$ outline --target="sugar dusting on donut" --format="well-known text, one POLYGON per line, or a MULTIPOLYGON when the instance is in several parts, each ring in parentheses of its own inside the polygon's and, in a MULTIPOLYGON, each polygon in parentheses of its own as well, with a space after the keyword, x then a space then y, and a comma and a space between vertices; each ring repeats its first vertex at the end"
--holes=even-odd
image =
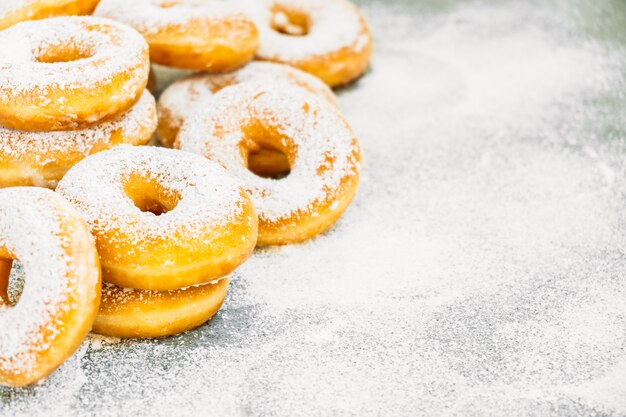
MULTIPOLYGON (((181 239, 188 235, 195 236, 199 228, 215 227, 235 220, 242 210, 243 199, 239 183, 216 164, 211 163, 199 156, 165 148, 122 146, 91 156, 72 168, 59 184, 57 191, 74 203, 93 230, 104 231, 124 227, 138 248, 145 243, 141 236, 157 237, 172 236, 176 232, 181 239), (154 180, 168 190, 179 194, 180 198, 175 208, 159 216, 141 211, 124 191, 125 181, 134 174, 154 180), (132 233, 133 229, 139 230, 141 235, 132 233)), ((115 246, 115 241, 106 243, 115 246)))
POLYGON ((336 104, 337 102, 333 92, 326 84, 316 77, 303 71, 286 65, 268 62, 255 61, 236 71, 227 73, 207 74, 195 74, 180 80, 173 84, 164 91, 159 100, 159 111, 167 113, 169 117, 168 122, 175 128, 180 128, 184 119, 188 118, 193 111, 195 102, 212 95, 224 87, 250 81, 284 82, 302 87, 324 98, 331 103, 336 104))
MULTIPOLYGON (((259 29, 261 39, 258 56, 264 59, 276 60, 286 62, 295 62, 315 56, 325 55, 349 47, 359 52, 366 48, 369 42, 369 35, 357 10, 351 3, 345 0, 252 0, 247 3, 251 14, 256 22, 259 29), (278 23, 272 9, 274 5, 287 9, 302 11, 307 14, 310 22, 309 32, 302 36, 284 35, 273 29, 273 24, 278 23)), ((278 19, 286 19, 285 15, 278 12, 278 19)))
MULTIPOLYGON (((81 289, 71 277, 80 276, 97 280, 99 276, 91 274, 86 270, 80 271, 74 270, 82 266, 70 262, 63 248, 69 245, 74 233, 71 228, 60 229, 58 204, 60 199, 52 199, 53 195, 51 191, 34 188, 30 189, 20 187, 0 190, 0 245, 5 247, 21 261, 26 275, 26 284, 19 300, 14 306, 0 304, 0 369, 17 373, 28 374, 37 352, 42 352, 48 349, 58 331, 57 327, 58 323, 51 323, 62 309, 73 308, 67 305, 67 293, 69 288, 81 289)), ((90 294, 78 294, 79 298, 88 299, 90 294)))
MULTIPOLYGON (((130 65, 129 62, 140 61, 147 46, 144 39, 135 31, 122 24, 110 20, 91 17, 57 17, 39 21, 29 21, 20 23, 0 32, 0 49, 2 53, 0 60, 0 95, 8 98, 15 97, 26 91, 37 89, 43 97, 48 89, 69 90, 80 89, 86 86, 96 86, 101 82, 112 79, 115 74, 126 72, 133 68, 128 76, 132 83, 137 83, 146 76, 142 67, 130 65), (71 40, 80 51, 92 55, 77 61, 46 63, 36 61, 39 54, 47 48, 64 44, 71 40), (115 30, 105 34, 95 30, 87 30, 92 25, 105 25, 115 30), (80 62, 82 71, 77 73, 75 62, 80 62)), ((120 94, 129 94, 130 92, 121 91, 120 94)))
POLYGON ((156 116, 154 99, 150 93, 145 91, 139 101, 126 113, 111 121, 102 123, 85 129, 70 131, 37 132, 29 131, 18 131, 0 126, 0 155, 8 159, 17 159, 26 158, 33 159, 32 164, 45 165, 48 161, 49 155, 59 152, 78 152, 86 156, 90 154, 94 146, 100 143, 107 143, 110 139, 114 132, 118 132, 122 138, 136 137, 144 130, 154 130, 156 123, 156 116))
POLYGON ((290 217, 329 197, 329 190, 335 190, 346 176, 356 175, 360 172, 359 149, 358 143, 347 123, 333 107, 318 100, 316 96, 295 87, 278 83, 269 86, 259 83, 245 83, 225 89, 196 107, 195 113, 184 123, 178 138, 180 149, 204 155, 218 162, 243 182, 251 194, 260 219, 273 221, 290 217), (264 123, 275 127, 282 136, 290 138, 297 147, 297 158, 288 177, 279 180, 259 177, 248 170, 238 149, 243 138, 239 127, 250 122, 251 118, 259 118, 264 123), (324 165, 326 169, 320 175, 317 170, 324 165), (327 158, 333 160, 333 165, 328 167, 327 158), (223 141, 215 134, 223 135, 223 141))
POLYGON ((240 32, 233 29, 237 23, 245 22, 249 19, 242 11, 231 3, 224 1, 215 1, 209 2, 198 0, 140 0, 136 1, 120 0, 101 0, 94 15, 114 19, 130 25, 144 34, 154 34, 173 26, 187 26, 191 20, 208 19, 214 24, 221 22, 229 27, 230 36, 237 36, 240 32))

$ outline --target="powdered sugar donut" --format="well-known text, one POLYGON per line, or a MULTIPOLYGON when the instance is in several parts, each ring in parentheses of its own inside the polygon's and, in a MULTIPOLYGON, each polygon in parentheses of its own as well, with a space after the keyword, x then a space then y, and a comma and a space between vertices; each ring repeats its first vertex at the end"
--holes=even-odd
POLYGON ((117 337, 128 338, 150 338, 167 336, 183 332, 199 326, 212 318, 222 305, 228 291, 229 279, 225 278, 213 283, 205 284, 172 291, 158 291, 123 289, 106 282, 103 287, 101 305, 93 327, 93 331, 100 334, 117 337))
POLYGON ((239 67, 252 59, 258 47, 258 31, 253 21, 235 7, 219 2, 207 2, 188 0, 102 0, 95 13, 96 15, 121 21, 135 28, 142 33, 150 45, 151 60, 155 63, 185 69, 212 71, 228 71, 239 67))
POLYGON ((259 245, 283 244, 299 242, 327 229, 340 217, 356 193, 360 170, 360 151, 358 142, 349 126, 337 110, 320 102, 315 96, 301 89, 284 84, 265 85, 258 83, 245 83, 222 90, 203 105, 198 105, 195 112, 184 124, 178 135, 177 146, 183 150, 199 154, 217 162, 242 181, 251 194, 259 217, 259 245), (260 147, 269 147, 285 154, 292 170, 287 177, 279 180, 257 176, 248 169, 248 154, 260 147))
POLYGON ((0 127, 0 188, 21 185, 30 185, 54 188, 57 183, 70 168, 87 156, 121 144, 144 145, 150 140, 156 128, 157 122, 155 99, 146 90, 140 100, 127 112, 112 120, 79 130, 47 132, 35 132, 21 131, 0 127))
POLYGON ((100 299, 100 270, 95 246, 85 223, 73 207, 60 196, 46 189, 14 187, 0 190, 0 288, 6 288, 12 263, 16 258, 22 263, 27 279, 22 293, 15 306, 0 294, 0 384, 16 386, 31 384, 44 378, 53 371, 76 350, 90 329, 97 313, 100 299))
POLYGON ((148 47, 144 39, 133 29, 113 21, 88 17, 58 17, 49 19, 19 23, 0 32, 0 48, 3 52, 0 58, 0 124, 13 129, 37 131, 76 129, 116 116, 131 107, 140 97, 146 85, 149 71, 148 47))
POLYGON ((279 82, 285 82, 305 89, 331 104, 337 106, 337 100, 331 89, 319 79, 307 73, 286 65, 264 62, 253 62, 240 69, 232 72, 219 74, 194 74, 179 80, 170 85, 162 94, 158 102, 159 125, 157 130, 159 138, 165 146, 172 147, 179 129, 186 118, 193 110, 194 105, 199 101, 211 96, 223 88, 245 82, 255 81, 272 83, 279 82))
POLYGON ((54 16, 82 15, 91 14, 100 0, 4 0, 0 5, 0 30, 7 28, 21 21, 41 19, 54 16))
POLYGON ((73 203, 85 217, 96 240, 105 280, 121 287, 157 290, 171 290, 208 282, 227 275, 249 257, 255 245, 257 236, 257 218, 248 193, 220 167, 199 156, 174 150, 154 147, 135 147, 123 145, 89 157, 72 168, 60 182, 57 191, 73 203))
POLYGON ((250 2, 253 16, 255 16, 260 35, 260 45, 256 56, 260 59, 288 64, 315 75, 332 87, 345 84, 360 76, 368 67, 373 45, 371 33, 366 20, 355 6, 346 0, 255 0, 250 2))

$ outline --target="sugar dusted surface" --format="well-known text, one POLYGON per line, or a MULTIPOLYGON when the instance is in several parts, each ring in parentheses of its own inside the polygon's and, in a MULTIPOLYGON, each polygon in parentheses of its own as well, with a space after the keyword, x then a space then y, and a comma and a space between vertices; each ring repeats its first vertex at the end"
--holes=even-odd
MULTIPOLYGON (((39 21, 22 22, 0 32, 0 97, 18 97, 22 94, 39 94, 43 97, 52 89, 71 91, 87 88, 96 88, 103 83, 109 82, 117 73, 129 73, 129 84, 135 84, 144 77, 142 62, 147 45, 139 34, 126 26, 110 20, 90 17, 57 17, 39 21), (78 50, 90 56, 76 61, 50 63, 38 62, 37 57, 48 48, 63 45, 71 41, 76 45, 78 50), (102 25, 103 30, 88 30, 86 27, 102 25)), ((134 94, 136 93, 122 90, 120 94, 134 94)))
POLYGON ((149 92, 145 91, 139 101, 128 111, 115 119, 88 128, 69 131, 40 132, 32 131, 18 131, 0 126, 0 155, 10 159, 20 159, 26 157, 34 159, 39 166, 45 165, 52 154, 65 151, 76 152, 89 155, 95 145, 109 143, 114 132, 118 132, 123 138, 136 138, 144 131, 154 132, 156 125, 156 113, 154 97, 149 92))
POLYGON ((211 322, 195 331, 165 340, 124 342, 92 336, 80 351, 44 384, 29 390, 0 390, 0 416, 164 416, 198 414, 217 416, 391 415, 510 416, 622 416, 626 414, 626 235, 626 172, 624 80, 626 57, 622 1, 512 2, 423 1, 420 9, 409 6, 364 7, 378 41, 372 71, 353 88, 340 92, 341 105, 363 146, 364 168, 359 196, 332 232, 306 244, 259 252, 235 274, 226 304, 211 322))
POLYGON ((275 63, 254 61, 239 70, 227 73, 207 74, 194 74, 179 80, 170 86, 164 91, 159 100, 160 111, 165 111, 175 128, 180 128, 184 120, 190 117, 193 112, 196 103, 212 95, 223 87, 251 81, 258 81, 271 82, 282 81, 302 87, 332 103, 337 102, 334 94, 330 88, 316 77, 292 67, 275 63))
MULTIPOLYGON (((143 34, 148 35, 166 31, 168 28, 187 25, 191 21, 200 21, 205 20, 217 24, 228 22, 233 28, 236 22, 243 22, 248 20, 243 8, 237 6, 235 2, 224 0, 214 0, 209 2, 201 0, 102 0, 93 15, 109 18, 123 22, 135 28, 143 34), (168 7, 159 7, 165 3, 168 7)), ((236 36, 237 31, 232 32, 231 36, 236 36)))
MULTIPOLYGON (((363 25, 358 11, 347 0, 247 0, 248 10, 259 28, 260 44, 257 56, 263 59, 285 62, 298 62, 336 52, 348 47, 360 52, 369 43, 367 28, 363 25), (305 12, 310 21, 310 31, 304 36, 295 36, 282 34, 273 29, 272 22, 276 23, 276 15, 272 11, 272 5, 277 5, 287 9, 305 12)), ((286 15, 278 13, 284 20, 286 15)))
POLYGON ((185 120, 177 139, 177 145, 181 150, 203 155, 225 167, 230 173, 239 179, 250 192, 259 218, 269 222, 289 219, 296 214, 313 211, 316 204, 325 202, 339 188, 341 181, 348 177, 359 175, 360 167, 358 144, 351 129, 341 117, 334 106, 320 100, 315 95, 285 83, 250 82, 237 85, 224 89, 197 105, 190 117, 185 120), (240 144, 251 138, 246 138, 241 127, 254 124, 257 119, 273 127, 285 143, 290 142, 296 147, 296 156, 288 176, 279 180, 257 176, 248 170, 240 150, 240 144))
MULTIPOLYGON (((242 209, 243 199, 241 186, 219 166, 199 156, 163 148, 123 146, 91 156, 72 168, 60 182, 57 191, 75 204, 93 230, 104 232, 121 229, 128 233, 128 239, 134 239, 138 248, 146 244, 145 239, 152 237, 168 237, 172 239, 183 239, 189 235, 195 236, 233 221, 242 209), (139 210, 125 191, 125 184, 133 174, 156 182, 171 192, 176 192, 180 198, 175 208, 159 216, 139 210)), ((112 246, 116 242, 107 242, 112 246)))
MULTIPOLYGON (((90 278, 89 271, 83 266, 72 263, 65 251, 69 237, 64 233, 72 233, 72 229, 62 231, 59 219, 62 214, 67 215, 59 206, 71 211, 71 206, 48 190, 35 188, 23 188, 19 187, 0 190, 0 245, 8 249, 21 263, 29 278, 18 302, 14 306, 0 305, 0 370, 30 375, 36 362, 37 354, 50 348, 50 344, 58 333, 58 317, 67 309, 76 307, 69 304, 68 295, 73 291, 79 291, 82 286, 68 277, 82 276, 86 280, 90 278), (45 332, 50 333, 48 338, 42 337, 45 332)), ((90 274, 93 279, 92 289, 98 278, 98 274, 90 274)), ((78 294, 83 297, 89 297, 89 294, 78 294)))

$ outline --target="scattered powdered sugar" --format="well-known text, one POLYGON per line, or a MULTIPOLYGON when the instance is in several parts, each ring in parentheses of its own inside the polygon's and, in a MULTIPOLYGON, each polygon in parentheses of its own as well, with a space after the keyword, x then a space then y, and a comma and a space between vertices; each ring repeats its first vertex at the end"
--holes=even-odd
POLYGON ((28 131, 18 131, 0 126, 0 157, 4 166, 10 166, 19 167, 26 176, 29 170, 33 175, 50 163, 54 163, 56 157, 59 153, 68 154, 78 154, 85 157, 91 154, 95 148, 100 150, 124 143, 131 143, 137 145, 148 142, 156 128, 157 123, 156 108, 154 97, 146 90, 138 102, 128 111, 115 119, 86 128, 77 130, 44 132, 28 131))
POLYGON ((351 48, 359 52, 365 48, 369 41, 369 34, 361 19, 360 12, 349 2, 345 0, 249 0, 242 2, 247 5, 250 15, 256 23, 259 30, 260 44, 257 56, 261 59, 295 63, 336 52, 346 48, 351 48), (309 25, 308 32, 303 36, 282 34, 274 29, 272 25, 288 20, 288 15, 280 12, 281 8, 290 11, 299 11, 308 16, 309 25), (276 14, 275 6, 279 8, 276 14))
POLYGON ((205 156, 225 167, 231 174, 240 179, 251 193, 255 207, 260 218, 270 222, 289 218, 295 213, 307 210, 318 202, 324 202, 347 176, 358 175, 360 168, 358 144, 349 126, 333 107, 321 101, 314 95, 285 83, 275 83, 249 82, 226 88, 196 106, 191 116, 184 122, 177 140, 177 145, 182 150, 205 156), (255 124, 258 119, 267 128, 279 134, 282 146, 295 149, 295 156, 289 176, 279 180, 257 176, 248 169, 241 151, 242 143, 256 138, 247 138, 244 132, 246 127, 255 124))
POLYGON ((37 364, 37 355, 49 349, 59 331, 59 321, 67 309, 75 308, 70 302, 70 295, 79 290, 79 295, 86 299, 90 297, 72 277, 79 276, 84 280, 93 279, 91 286, 94 287, 100 275, 91 273, 83 266, 71 262, 66 251, 69 241, 77 231, 68 224, 62 226, 59 219, 67 215, 67 211, 72 210, 70 205, 51 191, 37 188, 20 188, 6 188, 0 191, 0 246, 7 249, 10 254, 20 260, 28 279, 18 302, 13 306, 0 303, 0 368, 4 372, 9 371, 17 375, 30 375, 37 364))
MULTIPOLYGON (((39 21, 25 21, 0 32, 0 99, 5 100, 19 99, 25 94, 37 94, 43 97, 52 89, 69 92, 106 85, 116 74, 128 73, 127 85, 137 85, 146 75, 142 63, 147 49, 147 43, 137 32, 126 26, 110 20, 90 17, 58 17, 39 21), (71 44, 85 57, 76 61, 48 63, 38 61, 38 57, 50 48, 71 44)), ((136 94, 132 90, 121 86, 120 94, 136 94)))
POLYGON ((626 184, 624 79, 626 72, 626 49, 613 38, 626 35, 621 0, 550 2, 488 1, 406 2, 406 6, 365 8, 378 42, 371 73, 339 94, 343 109, 363 146, 364 165, 358 197, 331 232, 304 244, 259 251, 235 273, 225 305, 212 321, 194 331, 166 339, 126 341, 91 336, 77 357, 32 391, 0 389, 0 415, 15 417, 42 413, 54 417, 97 415, 169 416, 202 414, 212 416, 394 415, 505 416, 625 416, 626 282, 626 184))
MULTIPOLYGON (((60 182, 57 191, 75 204, 93 230, 114 237, 113 230, 123 230, 126 240, 131 239, 140 254, 151 250, 149 238, 167 237, 173 241, 184 241, 189 236, 199 236, 234 220, 241 211, 245 202, 242 186, 219 166, 200 156, 164 148, 121 145, 111 150, 102 152, 87 158, 70 170, 60 182), (126 186, 134 175, 155 182, 168 192, 177 194, 178 202, 172 210, 157 216, 149 212, 142 212, 126 192, 126 186)), ((116 245, 111 240, 107 245, 116 245)))
POLYGON ((177 81, 168 87, 162 94, 158 101, 159 114, 167 118, 167 123, 171 125, 171 128, 178 129, 182 126, 183 121, 188 118, 193 111, 195 103, 213 95, 224 87, 251 81, 272 83, 279 82, 286 82, 305 89, 332 104, 336 104, 337 100, 333 92, 326 84, 316 77, 295 68, 286 65, 268 62, 261 62, 255 61, 238 70, 227 73, 208 74, 204 73, 190 75, 177 81))
POLYGON ((144 35, 161 34, 178 27, 192 27, 200 22, 196 29, 201 30, 209 21, 212 25, 221 24, 232 31, 229 35, 230 40, 234 40, 240 32, 236 29, 238 25, 250 21, 241 8, 231 2, 223 0, 214 0, 210 2, 199 0, 137 0, 133 1, 121 0, 102 0, 93 15, 114 19, 132 26, 144 35))

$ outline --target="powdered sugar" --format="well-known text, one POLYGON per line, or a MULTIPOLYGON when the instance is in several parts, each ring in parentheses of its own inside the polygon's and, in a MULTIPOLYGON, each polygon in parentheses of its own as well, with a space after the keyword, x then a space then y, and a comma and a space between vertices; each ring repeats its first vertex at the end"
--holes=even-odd
MULTIPOLYGON (((368 31, 362 21, 359 13, 352 4, 344 0, 250 0, 249 5, 250 14, 254 19, 260 32, 260 46, 257 54, 260 59, 295 63, 316 57, 340 51, 345 48, 351 48, 359 52, 365 48, 369 41, 368 31), (309 24, 308 33, 303 36, 286 35, 276 31, 272 26, 277 23, 275 7, 283 8, 287 10, 300 11, 308 16, 309 24)), ((278 10, 278 19, 286 20, 287 16, 278 10)))
MULTIPOLYGON (((214 24, 221 22, 232 30, 230 38, 234 40, 239 32, 236 29, 238 22, 244 22, 248 19, 239 8, 222 0, 208 2, 200 0, 139 0, 135 1, 119 0, 101 0, 94 14, 98 16, 111 18, 125 23, 135 28, 143 34, 148 35, 165 32, 169 29, 176 28, 194 27, 198 22, 210 21, 214 24)), ((202 22, 198 27, 202 29, 202 22)))
POLYGON ((226 88, 196 107, 195 111, 184 124, 178 136, 178 146, 183 150, 203 155, 219 163, 243 182, 252 195, 253 201, 260 218, 266 221, 275 221, 288 218, 299 211, 309 209, 314 203, 325 200, 346 176, 357 175, 360 170, 358 145, 351 130, 335 109, 318 100, 316 96, 287 84, 271 84, 251 82, 226 88), (241 144, 256 138, 246 138, 242 129, 260 119, 266 128, 277 131, 285 148, 294 147, 296 156, 288 177, 278 180, 259 177, 248 170, 241 152, 241 144))
POLYGON ((156 127, 157 122, 155 100, 149 92, 145 91, 140 99, 130 110, 113 120, 80 130, 44 132, 17 131, 0 126, 0 164, 3 168, 19 170, 22 176, 35 178, 48 164, 52 164, 58 159, 57 154, 62 154, 67 158, 75 157, 76 162, 96 151, 109 148, 124 143, 130 143, 136 145, 145 144, 150 138, 156 127))
MULTIPOLYGON (((199 156, 163 148, 149 147, 136 147, 123 145, 108 151, 102 152, 86 159, 70 170, 59 184, 57 191, 74 203, 82 213, 94 232, 104 233, 122 229, 126 238, 135 243, 135 250, 145 254, 152 249, 146 237, 158 237, 184 241, 190 236, 198 236, 235 219, 241 211, 244 202, 240 185, 220 167, 199 156), (175 193, 180 197, 177 205, 171 210, 159 216, 140 210, 125 192, 125 186, 133 174, 156 182, 169 192, 175 193)), ((111 241, 106 244, 113 247, 117 242, 111 241)), ((125 252, 124 256, 134 256, 125 252)))
MULTIPOLYGON (((309 74, 289 66, 267 62, 253 62, 234 72, 218 74, 195 74, 179 80, 167 88, 160 97, 158 105, 160 115, 165 118, 163 122, 168 124, 169 128, 177 131, 181 127, 184 120, 188 118, 193 111, 195 103, 213 95, 224 87, 250 81, 263 82, 286 82, 303 88, 332 104, 337 104, 336 97, 330 88, 319 79, 309 74)), ((169 141, 176 138, 160 138, 168 142, 167 145, 172 145, 169 141)))
POLYGON ((0 191, 0 247, 6 248, 11 255, 20 260, 28 279, 18 303, 14 306, 0 305, 0 370, 18 375, 30 375, 37 363, 36 355, 50 348, 58 334, 60 320, 67 309, 76 307, 70 303, 70 295, 85 300, 93 299, 95 294, 89 294, 85 291, 86 285, 75 282, 72 278, 78 276, 87 283, 91 279, 91 288, 95 287, 99 277, 96 272, 96 265, 82 265, 72 262, 65 249, 70 245, 69 239, 87 236, 66 224, 62 228, 59 218, 68 214, 59 207, 73 213, 71 206, 49 190, 33 188, 9 188, 0 191))
MULTIPOLYGON (((68 93, 87 88, 97 89, 103 85, 108 85, 115 74, 127 73, 127 85, 136 85, 147 76, 141 63, 147 50, 147 44, 138 33, 124 25, 109 20, 90 17, 57 17, 41 21, 23 22, 0 32, 0 48, 3 52, 0 58, 0 99, 5 100, 18 100, 26 94, 33 94, 45 98, 51 89, 68 93), (84 58, 76 61, 48 63, 38 61, 38 57, 49 48, 71 43, 84 58)), ((136 92, 122 85, 119 94, 135 96, 136 92)), ((62 107, 62 96, 58 105, 62 107)))
POLYGON ((212 416, 421 416, 622 416, 626 413, 624 371, 626 271, 625 127, 623 96, 626 61, 623 1, 520 2, 511 0, 455 1, 402 1, 402 5, 365 7, 378 42, 372 70, 354 86, 339 92, 342 108, 360 140, 365 162, 359 194, 333 231, 304 244, 259 251, 236 272, 226 304, 210 323, 186 334, 158 341, 125 341, 91 336, 77 358, 36 390, 0 390, 0 416, 20 417, 43 413, 52 417, 99 415, 173 416, 202 414, 212 416))

